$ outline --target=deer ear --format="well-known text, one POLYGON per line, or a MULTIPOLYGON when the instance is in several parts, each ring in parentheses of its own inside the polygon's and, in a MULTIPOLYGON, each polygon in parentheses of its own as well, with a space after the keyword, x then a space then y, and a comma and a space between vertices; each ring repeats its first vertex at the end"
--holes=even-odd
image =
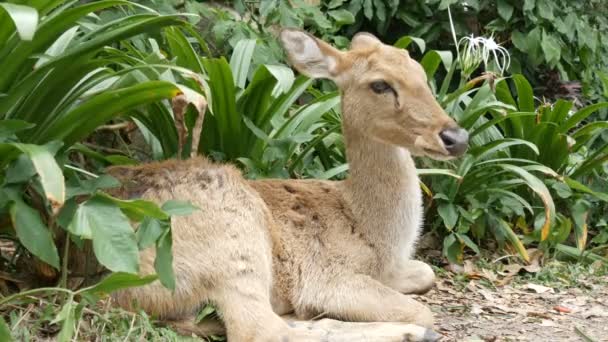
POLYGON ((280 39, 290 62, 298 71, 312 78, 326 78, 335 80, 338 73, 340 63, 342 62, 342 53, 328 44, 318 39, 307 33, 298 30, 290 29, 283 29, 280 34, 280 39))
POLYGON ((370 33, 364 32, 360 32, 355 35, 351 41, 350 49, 357 49, 377 46, 382 43, 377 37, 370 33))

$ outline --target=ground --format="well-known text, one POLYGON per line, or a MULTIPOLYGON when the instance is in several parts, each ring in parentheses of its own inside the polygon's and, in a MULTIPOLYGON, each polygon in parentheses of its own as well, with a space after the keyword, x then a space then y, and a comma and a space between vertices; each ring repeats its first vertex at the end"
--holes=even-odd
MULTIPOLYGON (((444 336, 443 341, 578 341, 591 342, 608 341, 608 265, 597 262, 590 264, 557 261, 553 258, 544 258, 537 252, 529 250, 533 261, 525 263, 515 256, 499 257, 495 259, 488 257, 468 257, 462 266, 444 263, 435 266, 437 277, 436 286, 428 294, 417 296, 420 301, 427 303, 436 314, 436 330, 444 336)), ((96 305, 83 308, 82 314, 76 323, 76 341, 202 341, 198 339, 186 339, 166 328, 161 327, 143 313, 131 313, 112 307, 106 299, 96 305)), ((0 312, 7 323, 16 341, 56 341, 63 322, 52 322, 60 311, 64 298, 61 293, 51 291, 42 296, 24 296, 0 307, 0 312)), ((8 280, 0 272, 0 281, 8 280)))
POLYGON ((456 269, 456 273, 442 272, 433 291, 418 298, 429 305, 436 314, 438 332, 445 336, 443 340, 452 341, 608 341, 608 277, 603 270, 607 266, 598 264, 589 266, 566 264, 554 262, 541 268, 527 266, 532 272, 526 271, 524 266, 515 263, 504 266, 502 272, 486 268, 476 268, 474 263, 466 262, 464 267, 456 269))

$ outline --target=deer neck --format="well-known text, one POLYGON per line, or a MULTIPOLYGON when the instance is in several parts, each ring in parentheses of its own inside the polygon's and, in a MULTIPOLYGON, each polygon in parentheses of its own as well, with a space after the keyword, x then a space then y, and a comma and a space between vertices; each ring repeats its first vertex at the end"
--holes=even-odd
MULTIPOLYGON (((383 262, 387 266, 405 258, 409 259, 413 254, 415 242, 418 237, 422 221, 422 196, 415 165, 410 153, 402 148, 376 141, 362 134, 358 128, 352 127, 346 119, 343 125, 347 157, 351 174, 345 183, 347 197, 358 223, 357 229, 376 249, 383 262)), ((345 113, 343 117, 347 118, 349 114, 345 113)))

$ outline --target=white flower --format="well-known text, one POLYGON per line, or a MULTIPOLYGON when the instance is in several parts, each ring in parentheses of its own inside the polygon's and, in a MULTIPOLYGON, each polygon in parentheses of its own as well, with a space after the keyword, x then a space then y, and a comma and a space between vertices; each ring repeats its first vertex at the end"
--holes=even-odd
POLYGON ((470 36, 461 38, 458 44, 458 49, 462 51, 460 56, 462 69, 466 75, 470 75, 479 65, 482 61, 484 64, 484 69, 487 69, 488 63, 493 60, 497 67, 501 76, 510 65, 510 56, 507 50, 495 42, 493 35, 488 38, 482 37, 475 37, 472 35, 470 36))
POLYGON ((483 61, 484 65, 484 69, 487 69, 488 62, 492 60, 494 61, 501 76, 507 70, 510 65, 510 56, 507 50, 495 41, 493 35, 488 38, 471 36, 461 38, 458 42, 456 35, 450 8, 448 5, 448 12, 451 30, 458 55, 458 59, 462 69, 463 74, 468 78, 479 66, 483 61))

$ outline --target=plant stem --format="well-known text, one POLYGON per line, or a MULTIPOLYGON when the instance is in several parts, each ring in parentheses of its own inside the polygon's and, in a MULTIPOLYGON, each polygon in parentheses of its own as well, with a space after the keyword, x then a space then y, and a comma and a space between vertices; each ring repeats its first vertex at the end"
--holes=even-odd
POLYGON ((57 287, 48 287, 44 288, 39 288, 20 292, 10 296, 4 298, 0 300, 0 306, 1 306, 18 298, 23 297, 37 293, 42 292, 52 291, 61 292, 69 294, 73 294, 73 291, 72 291, 68 289, 57 287))
POLYGON ((67 283, 68 265, 69 251, 70 237, 71 233, 67 232, 64 245, 64 250, 62 263, 61 276, 59 286, 63 288, 67 288, 67 283))

